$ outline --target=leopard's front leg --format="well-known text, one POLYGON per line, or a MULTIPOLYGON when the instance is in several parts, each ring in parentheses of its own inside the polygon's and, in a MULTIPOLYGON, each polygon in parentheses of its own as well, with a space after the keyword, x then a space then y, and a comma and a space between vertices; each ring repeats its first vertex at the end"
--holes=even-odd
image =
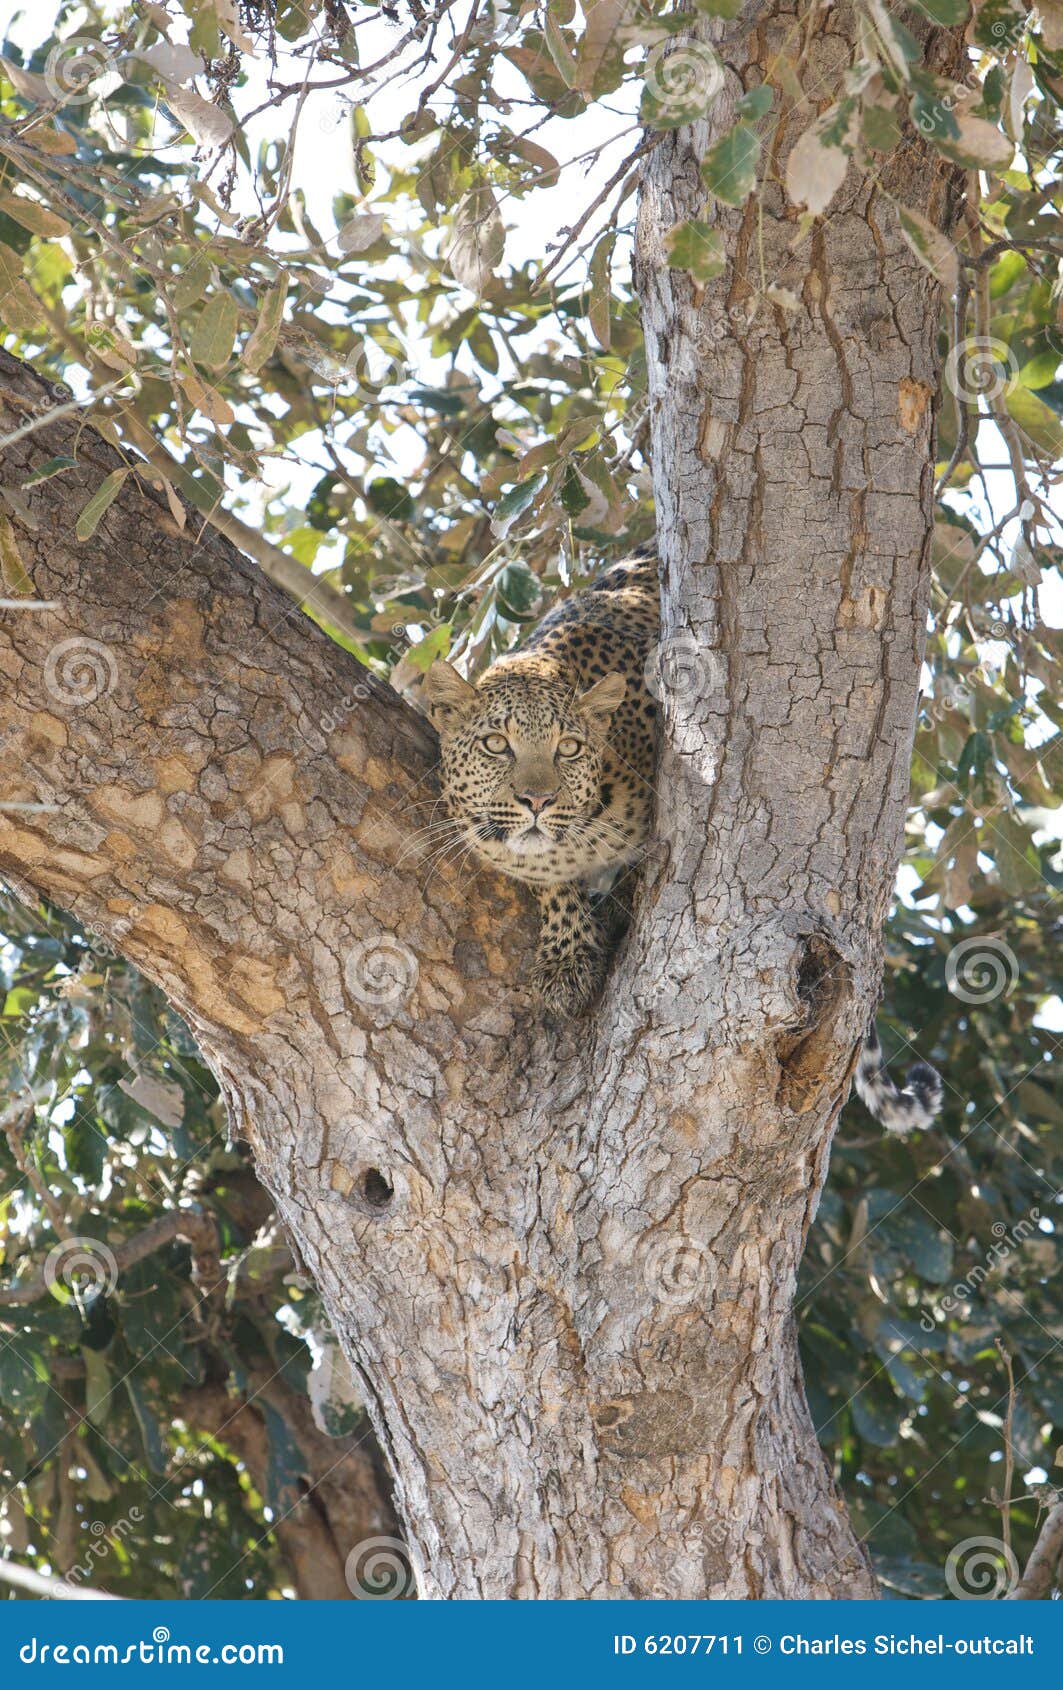
POLYGON ((601 990, 607 968, 608 946, 601 927, 586 896, 577 885, 565 884, 537 890, 540 924, 538 949, 532 973, 532 982, 547 1010, 558 1018, 570 1019, 584 1013, 601 990))

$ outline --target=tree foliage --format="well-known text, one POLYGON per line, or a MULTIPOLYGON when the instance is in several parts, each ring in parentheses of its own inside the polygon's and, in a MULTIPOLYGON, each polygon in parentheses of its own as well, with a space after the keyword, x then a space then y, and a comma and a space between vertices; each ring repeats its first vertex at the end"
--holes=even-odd
MULTIPOLYGON (((853 14, 860 52, 829 105, 807 79, 801 13, 762 86, 736 87, 725 41, 743 23, 735 0, 360 5, 323 0, 171 0, 167 5, 71 7, 13 24, 0 69, 0 312, 7 346, 56 378, 55 407, 72 405, 125 452, 129 474, 176 489, 205 521, 246 518, 241 538, 272 569, 280 552, 305 571, 310 610, 363 662, 403 684, 439 652, 479 669, 573 583, 652 534, 650 418, 629 259, 639 159, 671 127, 725 112, 704 166, 705 211, 669 235, 669 259, 696 286, 729 266, 721 209, 791 218, 795 252, 828 230, 856 170, 898 206, 909 243, 942 285, 943 392, 926 691, 916 744, 909 833, 886 979, 886 1025, 947 1077, 941 1126, 911 1143, 885 1142, 849 1110, 807 1257, 800 1307, 808 1386, 824 1446, 894 1590, 943 1595, 949 1549, 979 1532, 1028 1548, 1063 1423, 1055 1350, 1063 1334, 1054 1266, 1061 1113, 1057 1094, 1059 826, 1059 531, 1050 507, 1063 441, 1059 300, 1063 7, 984 0, 860 1, 853 14), (904 154, 930 146, 954 177, 953 222, 935 229, 904 202, 904 154), (813 114, 780 182, 773 160, 778 130, 813 114), (545 256, 513 256, 529 230, 564 218, 545 256), (307 159, 330 168, 327 215, 310 202, 307 159), (963 31, 962 78, 939 72, 963 31)), ((32 1275, 70 1231, 120 1246, 177 1207, 197 1206, 217 1228, 218 1283, 204 1299, 193 1280, 197 1249, 175 1238, 90 1299, 71 1287, 0 1316, 0 1461, 17 1486, 8 1535, 54 1563, 56 1539, 143 1507, 139 1538, 100 1581, 141 1594, 193 1576, 208 1517, 221 1594, 262 1593, 283 1579, 266 1514, 282 1509, 291 1473, 282 1418, 275 1428, 275 1491, 259 1496, 224 1441, 191 1448, 177 1410, 191 1380, 244 1378, 265 1356, 303 1389, 319 1324, 311 1292, 283 1277, 237 1150, 225 1147, 210 1075, 160 998, 63 917, 7 905, 5 1285, 32 1275)), ((759 270, 755 237, 732 277, 730 334, 766 310, 797 322, 808 305, 759 270)), ((27 592, 0 513, 5 592, 27 592)), ((87 536, 118 489, 112 477, 81 512, 87 536)))

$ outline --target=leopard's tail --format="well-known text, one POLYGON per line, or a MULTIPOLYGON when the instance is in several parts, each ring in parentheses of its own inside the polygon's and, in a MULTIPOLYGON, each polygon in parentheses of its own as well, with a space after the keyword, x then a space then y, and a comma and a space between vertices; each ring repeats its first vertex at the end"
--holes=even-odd
POLYGON ((873 1021, 865 1036, 855 1075, 855 1090, 874 1118, 890 1133, 903 1134, 929 1127, 940 1112, 943 1099, 943 1086, 940 1074, 930 1065, 920 1060, 909 1069, 903 1088, 898 1088, 885 1066, 876 1027, 873 1021))

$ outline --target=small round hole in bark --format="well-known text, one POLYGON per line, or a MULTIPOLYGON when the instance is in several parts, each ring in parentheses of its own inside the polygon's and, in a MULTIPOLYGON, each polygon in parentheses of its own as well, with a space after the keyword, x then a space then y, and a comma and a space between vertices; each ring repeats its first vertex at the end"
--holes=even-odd
POLYGON ((369 1206, 375 1209, 384 1209, 394 1196, 394 1189, 382 1172, 377 1167, 370 1167, 365 1172, 362 1179, 362 1195, 369 1206))

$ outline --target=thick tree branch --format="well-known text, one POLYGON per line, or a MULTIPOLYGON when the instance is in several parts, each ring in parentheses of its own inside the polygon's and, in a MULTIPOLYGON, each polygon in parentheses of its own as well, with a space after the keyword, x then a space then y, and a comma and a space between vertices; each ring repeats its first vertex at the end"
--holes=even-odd
POLYGON ((298 1596, 305 1600, 350 1600, 354 1594, 345 1576, 346 1559, 364 1542, 381 1537, 394 1539, 399 1529, 373 1442, 366 1434, 331 1439, 314 1424, 307 1399, 276 1378, 252 1379, 247 1397, 233 1397, 219 1384, 210 1384, 185 1392, 176 1411, 193 1428, 218 1438, 237 1452, 261 1496, 270 1494, 270 1434, 264 1409, 271 1408, 281 1416, 303 1458, 303 1488, 273 1525, 277 1539, 289 1565, 298 1596))
POLYGON ((1007 1597, 1012 1600, 1048 1600, 1057 1577, 1063 1552, 1063 1500, 1059 1500, 1052 1506, 1044 1520, 1034 1547, 1021 1577, 1007 1597))
MULTIPOLYGON (((183 1209, 167 1212, 111 1251, 119 1275, 127 1269, 175 1241, 189 1243, 193 1253, 193 1279, 203 1292, 207 1292, 218 1283, 221 1271, 218 1256, 218 1231, 214 1218, 203 1210, 183 1209)), ((50 1281, 42 1269, 26 1280, 0 1286, 0 1307, 28 1306, 50 1293, 50 1281)))
MULTIPOLYGON (((34 597, 59 604, 52 613, 5 611, 0 622, 0 669, 8 680, 0 724, 0 804, 41 801, 56 807, 39 815, 0 807, 0 871, 76 912, 161 983, 209 1049, 247 1050, 266 1027, 279 1039, 308 1008, 328 1049, 330 1017, 340 1012, 367 1027, 417 1019, 418 1039, 441 1055, 453 1052, 455 1029, 432 1012, 458 1000, 480 1063, 486 1062, 484 1010, 498 1005, 497 980, 512 975, 529 929, 521 898, 510 885, 480 876, 473 904, 450 864, 426 877, 414 836, 435 816, 434 735, 397 696, 308 624, 232 547, 208 532, 196 543, 178 531, 163 497, 132 473, 88 542, 74 539, 74 521, 89 497, 124 462, 99 437, 64 418, 8 447, 0 471, 8 495, 9 529, 34 597), (318 904, 311 936, 296 909, 296 869, 312 878, 318 904), (41 462, 63 453, 78 457, 78 470, 23 488, 41 462), (470 964, 459 976, 452 965, 456 945, 470 964)), ((0 362, 4 433, 48 399, 43 383, 5 354, 0 362)), ((512 1028, 512 1011, 494 1017, 497 1034, 512 1028)))

